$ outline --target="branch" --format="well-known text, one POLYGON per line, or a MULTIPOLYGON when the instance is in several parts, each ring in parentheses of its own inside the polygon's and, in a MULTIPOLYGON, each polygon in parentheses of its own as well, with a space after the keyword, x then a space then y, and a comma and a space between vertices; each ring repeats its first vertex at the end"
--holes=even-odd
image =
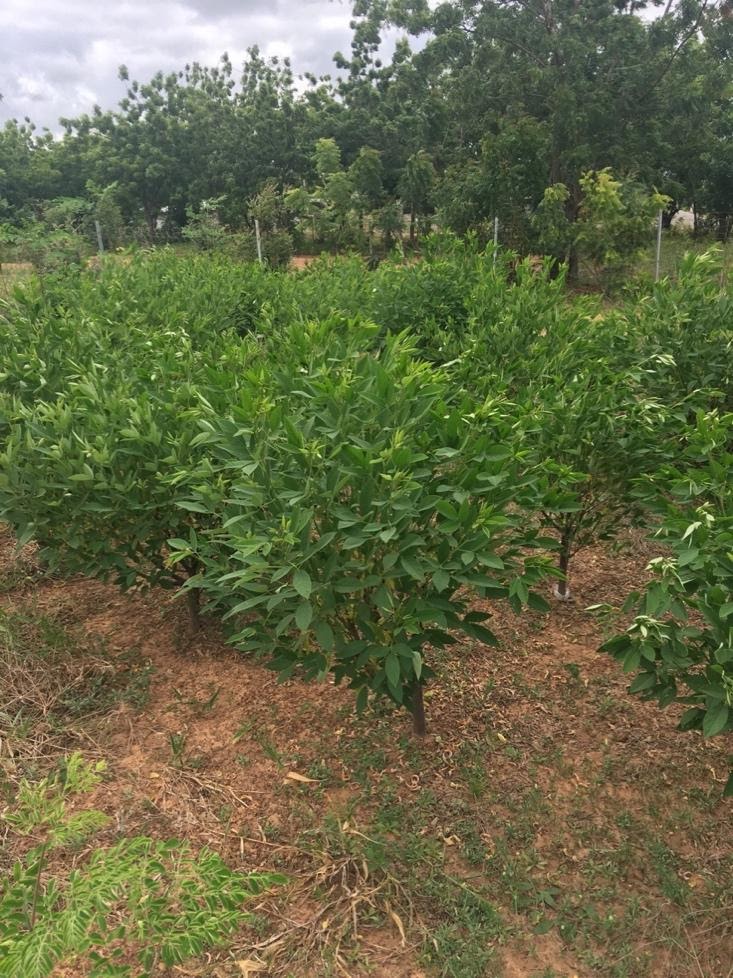
MULTIPOLYGON (((700 10, 692 27, 688 33, 681 39, 671 55, 668 61, 656 79, 647 90, 647 92, 653 91, 662 81, 672 66, 674 61, 690 40, 694 37, 698 30, 702 21, 703 17, 706 12, 709 0, 703 0, 700 10)), ((667 8, 665 11, 665 16, 671 5, 672 0, 668 0, 667 8)))

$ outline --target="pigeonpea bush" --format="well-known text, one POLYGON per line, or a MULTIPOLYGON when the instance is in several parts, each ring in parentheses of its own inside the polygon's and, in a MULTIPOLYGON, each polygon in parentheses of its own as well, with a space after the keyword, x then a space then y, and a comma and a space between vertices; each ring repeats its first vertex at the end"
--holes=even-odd
POLYGON ((581 369, 568 379, 556 378, 554 383, 547 382, 539 390, 529 441, 541 474, 538 501, 543 526, 552 529, 559 541, 558 564, 562 577, 556 587, 556 595, 564 600, 570 596, 569 573, 571 558, 581 550, 597 542, 613 540, 624 526, 640 518, 643 509, 633 490, 636 479, 655 468, 658 463, 658 447, 668 436, 668 412, 664 406, 642 394, 636 374, 613 372, 600 361, 581 369))
MULTIPOLYGON (((622 664, 624 671, 635 675, 629 690, 664 707, 677 702, 688 706, 679 723, 682 730, 699 729, 707 738, 733 730, 733 490, 733 415, 700 414, 682 459, 663 468, 647 485, 653 507, 662 519, 655 536, 664 543, 668 553, 651 561, 652 580, 642 594, 631 593, 623 609, 635 615, 627 629, 606 642, 603 648, 622 664)), ((725 792, 733 796, 733 770, 725 792)))
POLYGON ((506 598, 517 611, 524 605, 547 607, 530 589, 545 573, 545 559, 522 552, 537 543, 538 531, 522 527, 518 513, 508 509, 533 491, 502 405, 487 404, 470 414, 464 404, 450 404, 445 375, 415 359, 412 341, 405 336, 388 336, 378 354, 363 354, 378 327, 361 321, 333 321, 313 324, 282 342, 281 358, 292 345, 300 347, 301 365, 296 372, 283 370, 255 402, 254 394, 224 417, 202 417, 198 443, 206 447, 212 472, 192 473, 190 501, 216 524, 210 529, 170 541, 173 562, 194 558, 203 568, 186 586, 200 588, 231 625, 230 640, 241 650, 264 654, 283 680, 296 673, 311 679, 329 673, 358 691, 357 706, 364 707, 370 696, 383 694, 412 710, 416 733, 424 732, 422 686, 433 675, 440 648, 455 642, 456 630, 487 644, 497 644, 485 622, 490 613, 475 606, 471 597, 506 598))
MULTIPOLYGON (((69 309, 58 309, 45 320, 16 307, 14 319, 4 325, 10 341, 6 368, 15 381, 0 399, 0 506, 22 543, 32 538, 41 546, 41 555, 51 570, 85 574, 118 583, 121 587, 160 585, 177 588, 194 569, 190 564, 172 570, 166 563, 165 540, 184 531, 197 517, 178 506, 167 480, 192 464, 192 441, 197 431, 185 421, 186 412, 204 396, 209 404, 228 396, 256 350, 251 340, 215 334, 209 337, 199 323, 141 329, 133 310, 126 325, 87 317, 69 309)), ((197 622, 196 593, 189 594, 192 617, 197 622)))
MULTIPOLYGON (((360 707, 379 694, 411 708, 420 729, 422 684, 440 668, 441 648, 460 636, 490 643, 486 598, 541 607, 531 588, 550 570, 538 547, 556 552, 566 577, 572 552, 597 539, 608 539, 646 507, 655 515, 670 485, 672 462, 696 445, 695 412, 730 403, 730 299, 716 258, 688 259, 678 284, 664 281, 607 309, 596 298, 568 296, 561 275, 465 244, 434 240, 416 265, 393 259, 372 270, 359 258, 322 259, 298 274, 276 273, 206 255, 184 259, 166 250, 103 262, 93 270, 49 276, 0 302, 0 516, 12 524, 21 540, 36 539, 48 563, 59 571, 91 573, 127 587, 160 584, 206 598, 208 611, 224 616, 231 641, 245 652, 262 655, 282 675, 330 676, 355 688, 360 707), (653 500, 647 476, 660 470, 653 500)), ((701 560, 716 552, 716 534, 696 528, 701 560)), ((708 462, 690 458, 690 469, 703 469, 708 462)))
MULTIPOLYGON (((668 403, 690 402, 694 405, 701 402, 706 410, 719 406, 728 411, 733 410, 733 296, 730 286, 730 272, 726 273, 719 253, 712 251, 702 254, 690 254, 684 257, 676 282, 659 282, 649 294, 628 305, 629 333, 629 353, 648 369, 647 388, 651 394, 668 403)), ((689 418, 694 423, 694 406, 689 418)))

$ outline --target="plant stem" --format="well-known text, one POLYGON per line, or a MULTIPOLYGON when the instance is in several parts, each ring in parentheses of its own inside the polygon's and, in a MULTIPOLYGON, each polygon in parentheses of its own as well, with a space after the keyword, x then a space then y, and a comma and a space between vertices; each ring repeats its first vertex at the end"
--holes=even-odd
POLYGON ((200 593, 199 589, 191 589, 187 591, 187 603, 192 627, 195 633, 201 629, 200 604, 200 593))
POLYGON ((563 577, 557 582, 557 593, 560 598, 567 598, 569 591, 568 572, 570 560, 570 541, 563 538, 560 551, 558 565, 563 577))
POLYGON ((421 682, 417 682, 413 689, 411 707, 413 722, 413 733, 419 737, 424 737, 426 733, 426 725, 423 694, 423 686, 421 682))
POLYGON ((34 928, 36 922, 38 902, 40 893, 42 871, 45 865, 46 855, 49 843, 45 843, 40 850, 38 860, 38 867, 34 884, 30 921, 30 930, 34 928))

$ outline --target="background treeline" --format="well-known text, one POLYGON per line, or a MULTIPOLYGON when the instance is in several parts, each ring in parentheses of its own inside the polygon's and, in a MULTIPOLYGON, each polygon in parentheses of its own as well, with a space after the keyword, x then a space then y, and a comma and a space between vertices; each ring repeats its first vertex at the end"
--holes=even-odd
POLYGON ((523 252, 541 252, 569 262, 572 277, 580 254, 622 251, 663 201, 668 222, 680 207, 694 210, 696 230, 727 239, 733 219, 732 9, 730 3, 682 0, 664 5, 622 0, 452 0, 431 9, 425 0, 356 0, 350 56, 335 54, 335 76, 296 78, 288 61, 267 60, 253 47, 241 71, 224 55, 216 68, 194 64, 143 83, 132 81, 117 109, 63 120, 64 138, 38 133, 29 121, 8 123, 0 133, 0 229, 6 245, 23 245, 31 260, 34 243, 55 234, 68 250, 70 233, 94 242, 94 220, 100 221, 107 246, 177 240, 184 233, 206 248, 231 231, 240 236, 229 245, 244 258, 254 255, 253 220, 258 217, 271 263, 278 264, 295 248, 388 247, 399 237, 411 241, 436 224, 488 240, 495 216, 501 221, 502 243, 523 252), (380 59, 382 32, 390 24, 404 32, 387 64, 380 59), (587 239, 601 216, 604 222, 604 244, 587 239))

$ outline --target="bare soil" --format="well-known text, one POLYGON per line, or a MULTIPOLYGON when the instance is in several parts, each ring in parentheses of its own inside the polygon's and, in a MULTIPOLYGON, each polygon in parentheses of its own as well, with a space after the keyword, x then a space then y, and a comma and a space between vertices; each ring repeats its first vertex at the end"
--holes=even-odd
MULTIPOLYGON (((354 978, 421 978, 432 975, 498 978, 693 978, 729 978, 733 973, 731 804, 720 800, 731 744, 677 731, 675 708, 662 711, 629 695, 618 665, 597 650, 603 634, 588 605, 620 601, 643 582, 650 551, 642 540, 629 532, 624 551, 597 548, 578 555, 573 570, 573 597, 544 616, 496 611, 493 626, 502 640, 499 650, 464 642, 455 647, 426 694, 428 736, 416 743, 406 714, 388 711, 355 719, 349 690, 294 681, 279 685, 270 671, 227 647, 214 622, 192 635, 184 603, 164 592, 123 595, 110 586, 87 580, 30 579, 19 572, 11 535, 0 536, 0 608, 33 610, 77 631, 102 639, 111 654, 134 652, 152 667, 149 697, 142 710, 124 704, 88 723, 82 735, 84 754, 106 758, 110 771, 89 802, 114 817, 111 831, 180 838, 216 849, 233 865, 286 872, 291 882, 258 908, 259 926, 243 932, 233 948, 160 976, 350 976, 354 978), (436 881, 450 881, 454 901, 462 895, 488 897, 502 921, 494 937, 471 938, 471 918, 458 915, 459 902, 441 904, 436 881), (477 956, 475 964, 437 948, 444 933, 477 956), (371 860, 378 845, 395 854, 396 864, 371 860)), ((0 750, 0 764, 21 764, 0 750)), ((57 975, 72 978, 84 971, 64 970, 57 975)))

